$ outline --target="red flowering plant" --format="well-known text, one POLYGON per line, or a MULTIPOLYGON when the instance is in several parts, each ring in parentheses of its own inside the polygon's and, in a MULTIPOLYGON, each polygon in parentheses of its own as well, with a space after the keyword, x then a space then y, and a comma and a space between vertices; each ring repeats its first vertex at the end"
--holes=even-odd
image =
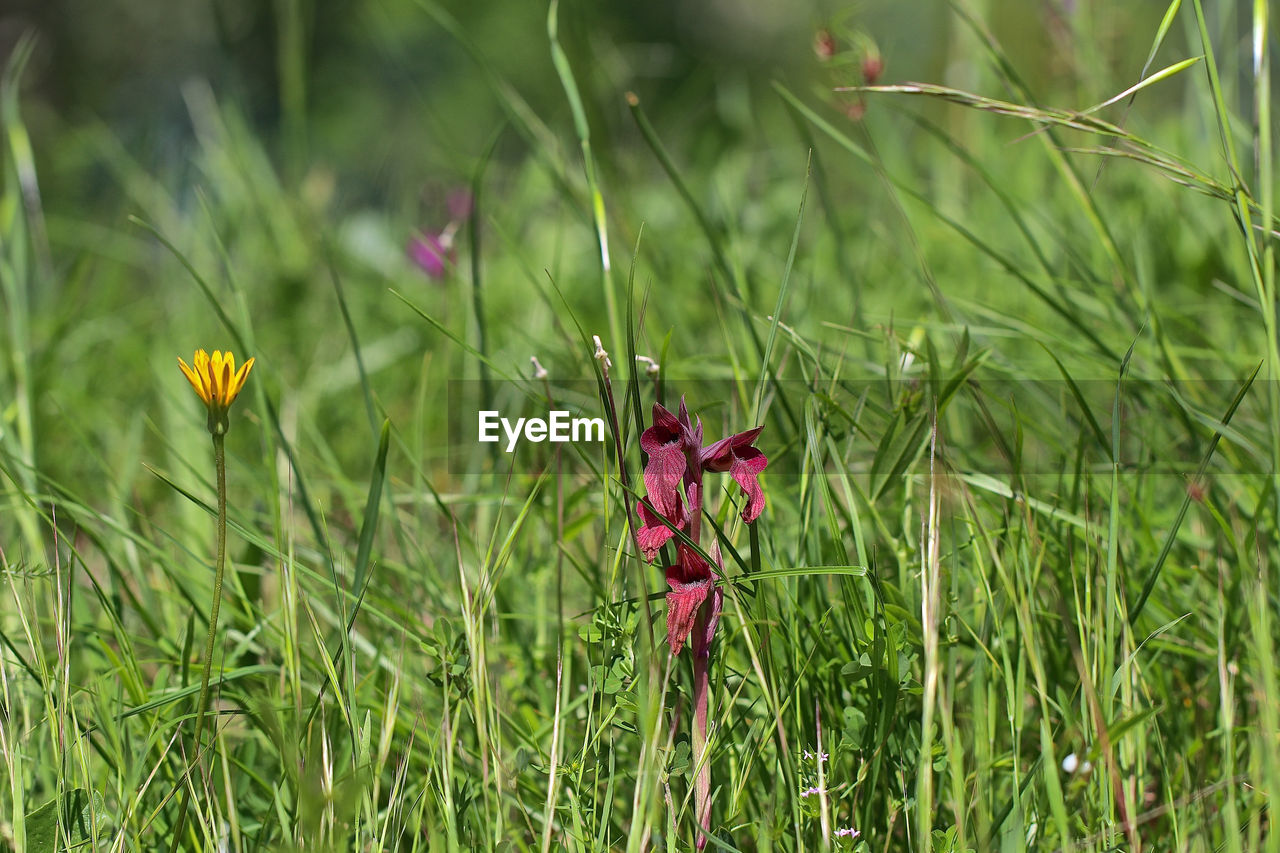
POLYGON ((643 473, 647 496, 637 507, 642 523, 635 540, 649 562, 653 562, 661 548, 679 532, 685 535, 677 542, 675 565, 666 568, 668 644, 672 655, 678 654, 690 638, 694 661, 694 755, 700 766, 695 791, 696 807, 702 831, 696 847, 704 848, 710 828, 710 767, 704 754, 707 732, 709 658, 724 596, 717 584, 720 561, 718 545, 713 544, 709 553, 717 565, 710 564, 689 542, 699 544, 705 491, 703 474, 727 472, 740 486, 746 498, 740 517, 747 523, 755 522, 764 508, 764 495, 758 478, 769 460, 753 445, 763 428, 759 426, 704 446, 701 420, 692 423, 683 397, 675 415, 655 402, 652 425, 641 434, 640 445, 649 458, 643 473))

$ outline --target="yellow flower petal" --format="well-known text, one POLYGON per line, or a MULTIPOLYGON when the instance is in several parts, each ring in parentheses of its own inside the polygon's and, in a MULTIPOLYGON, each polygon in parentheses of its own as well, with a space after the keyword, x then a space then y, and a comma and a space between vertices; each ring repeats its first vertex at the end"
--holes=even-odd
POLYGON ((252 357, 245 361, 235 376, 232 383, 231 399, 234 400, 244 386, 255 359, 252 357))
POLYGON ((221 405, 225 408, 229 406, 234 396, 230 391, 233 375, 231 371, 231 363, 225 359, 222 364, 222 368, 217 378, 220 391, 219 398, 221 405))
POLYGON ((210 404, 213 400, 213 390, 211 385, 209 368, 210 360, 207 351, 200 349, 195 352, 193 359, 194 370, 201 379, 201 386, 198 392, 206 404, 210 404))
POLYGON ((223 387, 221 382, 221 378, 223 366, 223 353, 219 350, 215 350, 212 355, 209 368, 209 375, 213 398, 215 402, 222 406, 223 403, 223 387))
POLYGON ((178 357, 180 368, 189 382, 193 387, 198 395, 207 403, 206 394, 201 379, 194 370, 187 365, 183 359, 178 357))

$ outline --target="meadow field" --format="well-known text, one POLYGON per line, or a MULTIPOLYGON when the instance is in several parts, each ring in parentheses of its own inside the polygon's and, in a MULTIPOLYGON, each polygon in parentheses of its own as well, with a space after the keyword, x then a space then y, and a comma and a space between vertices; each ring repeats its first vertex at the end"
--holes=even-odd
POLYGON ((251 851, 1280 851, 1269 802, 1280 793, 1280 404, 1271 13, 1268 0, 947 0, 461 3, 450 0, 13 1, 0 9, 0 851, 251 851))

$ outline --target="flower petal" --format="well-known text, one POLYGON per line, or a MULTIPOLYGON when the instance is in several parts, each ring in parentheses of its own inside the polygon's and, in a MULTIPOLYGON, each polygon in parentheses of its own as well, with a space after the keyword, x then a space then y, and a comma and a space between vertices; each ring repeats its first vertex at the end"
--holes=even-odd
POLYGON ((699 611, 713 585, 710 580, 696 581, 685 583, 672 580, 669 575, 668 582, 671 588, 666 596, 668 606, 667 619, 668 643, 672 654, 678 653, 683 647, 693 629, 699 611))
POLYGON ((446 275, 449 252, 443 241, 436 234, 423 232, 415 236, 409 243, 408 252, 413 262, 431 278, 440 279, 446 275))
POLYGON ((641 447, 649 457, 643 476, 649 501, 658 512, 669 519, 676 519, 680 502, 678 486, 687 469, 687 460, 682 446, 680 424, 665 408, 655 402, 653 410, 653 425, 642 433, 640 441, 641 447))
POLYGON ((681 425, 679 419, 659 403, 654 403, 652 411, 652 421, 653 425, 642 433, 641 440, 642 447, 647 452, 651 452, 645 445, 646 440, 656 445, 667 444, 671 439, 680 437, 681 431, 681 425))
POLYGON ((742 488, 747 498, 747 502, 741 514, 743 521, 750 523, 757 519, 763 510, 765 502, 763 491, 757 478, 767 465, 768 461, 762 452, 753 447, 746 447, 736 453, 729 468, 730 475, 742 488))
POLYGON ((712 582, 712 588, 709 600, 703 606, 703 618, 694 624, 699 629, 697 635, 692 638, 692 646, 695 656, 702 658, 709 657, 714 636, 722 610, 723 600, 723 590, 712 582))
POLYGON ((699 458, 704 471, 723 472, 730 469, 735 451, 750 447, 762 431, 763 426, 759 426, 718 441, 702 449, 699 458))
POLYGON ((200 394, 200 398, 207 403, 210 399, 209 384, 209 354, 203 350, 196 350, 196 354, 191 361, 191 367, 200 381, 200 386, 196 393, 200 394))
POLYGON ((223 385, 222 381, 223 369, 223 353, 219 350, 215 350, 210 358, 209 373, 212 398, 215 405, 223 405, 223 385))
MULTIPOLYGON (((694 624, 697 632, 692 641, 695 656, 704 658, 709 656, 712 643, 723 605, 723 590, 717 585, 713 585, 710 601, 705 604, 702 611, 702 618, 694 624)), ((709 552, 715 563, 715 569, 708 568, 711 573, 712 582, 723 573, 723 563, 718 540, 713 542, 709 552)))
POLYGON ((695 550, 682 542, 678 545, 677 554, 677 565, 668 568, 667 572, 668 582, 674 581, 681 583, 687 583, 714 579, 716 575, 711 565, 695 550))
POLYGON ((234 354, 229 351, 224 353, 224 376, 226 380, 224 387, 224 391, 225 405, 229 406, 232 401, 235 397, 237 390, 235 383, 236 371, 234 354))
POLYGON ((719 616, 722 594, 715 584, 716 575, 711 566, 694 549, 682 544, 678 548, 678 557, 676 565, 669 567, 666 573, 670 590, 667 594, 668 610, 668 642, 672 653, 678 653, 695 628, 699 629, 697 635, 693 638, 695 653, 704 656, 709 653, 710 640, 719 616), (709 594, 711 598, 710 610, 704 610, 709 594))
POLYGON ((201 399, 205 401, 205 391, 201 380, 198 374, 190 367, 185 362, 180 356, 178 360, 182 371, 187 379, 201 399))
POLYGON ((649 450, 649 459, 643 474, 648 500, 658 512, 669 519, 675 520, 683 514, 679 486, 686 471, 687 460, 677 440, 671 443, 649 450))
POLYGON ((231 401, 230 389, 233 378, 232 367, 232 363, 228 357, 224 357, 220 370, 215 379, 217 385, 219 390, 218 397, 219 403, 224 408, 228 407, 231 401))
MULTIPOLYGON (((646 559, 651 562, 655 559, 657 553, 674 535, 674 531, 662 522, 661 518, 650 509, 645 501, 638 501, 637 508, 643 525, 636 531, 636 539, 639 546, 646 559)), ((673 521, 676 527, 681 525, 673 521)))
POLYGON ((256 359, 251 357, 244 362, 235 376, 233 382, 230 397, 228 404, 235 399, 246 383, 248 375, 256 359))
POLYGON ((212 388, 209 371, 210 357, 206 350, 200 349, 195 352, 193 359, 193 369, 201 381, 201 387, 198 392, 207 405, 212 399, 212 388))

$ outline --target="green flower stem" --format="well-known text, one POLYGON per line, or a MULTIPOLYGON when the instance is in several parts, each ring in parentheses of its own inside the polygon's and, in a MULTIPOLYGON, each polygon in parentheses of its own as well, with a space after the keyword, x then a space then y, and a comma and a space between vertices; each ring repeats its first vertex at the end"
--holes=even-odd
MULTIPOLYGON (((710 657, 708 649, 706 657, 695 651, 694 660, 694 704, 693 755, 698 768, 695 786, 695 807, 701 832, 697 836, 695 847, 699 852, 704 849, 709 839, 711 828, 711 771, 709 757, 706 753, 708 736, 709 689, 709 671, 710 657)), ((694 630, 706 630, 700 625, 694 630)))
POLYGON ((197 707, 195 742, 198 757, 205 716, 220 607, 225 569, 227 510, 224 438, 222 434, 214 433, 213 439, 216 473, 218 509, 216 532, 216 562, 213 595, 209 621, 209 628, 203 658, 203 668, 202 685, 197 707))
MULTIPOLYGON (((695 785, 695 807, 701 832, 696 835, 695 850, 702 851, 706 846, 711 832, 711 771, 709 757, 706 753, 708 739, 710 640, 704 641, 715 593, 714 586, 702 604, 695 622, 693 647, 694 667, 694 723, 692 735, 694 759, 698 767, 695 785)), ((704 497, 700 464, 695 464, 690 467, 697 473, 690 496, 690 538, 699 544, 704 497)))
MULTIPOLYGON (((216 553, 214 587, 209 620, 209 627, 203 657, 203 669, 201 689, 197 705, 196 725, 194 743, 194 758, 198 765, 200 758, 200 744, 204 726, 221 600, 225 566, 227 511, 227 499, 224 433, 211 430, 214 450, 218 508, 216 531, 216 553)), ((171 838, 171 853, 178 849, 183 831, 190 799, 191 782, 184 787, 175 830, 171 838)))

